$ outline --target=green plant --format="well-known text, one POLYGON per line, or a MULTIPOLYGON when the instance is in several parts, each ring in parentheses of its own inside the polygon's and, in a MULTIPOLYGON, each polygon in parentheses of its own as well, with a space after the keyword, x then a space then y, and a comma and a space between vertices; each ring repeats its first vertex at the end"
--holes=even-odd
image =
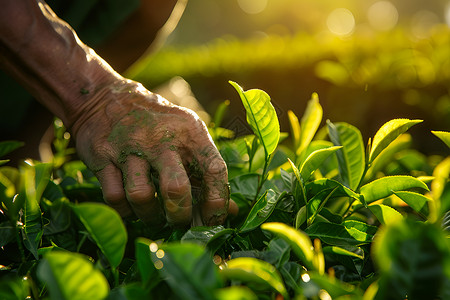
MULTIPOLYGON (((246 91, 233 82, 247 112, 247 120, 255 135, 233 138, 229 130, 220 127, 226 103, 219 109, 210 130, 229 169, 231 197, 240 207, 239 215, 222 226, 175 229, 168 226, 156 232, 138 220, 126 219, 122 221, 116 212, 103 203, 99 183, 80 161, 59 160, 46 164, 30 160, 17 169, 5 165, 0 168, 0 278, 0 299, 6 299, 118 299, 352 299, 444 299, 450 296, 450 253, 448 237, 450 198, 450 157, 426 157, 410 148, 411 137, 405 132, 421 120, 396 119, 386 123, 365 146, 360 131, 350 124, 327 121, 321 130, 322 110, 317 94, 312 95, 301 121, 290 111, 291 139, 280 131, 276 115, 268 95, 259 89, 246 91)), ((57 135, 55 158, 65 157, 70 151, 62 135, 57 135)), ((17 141, 0 142, 0 158, 21 145, 17 141)), ((432 132, 448 145, 450 132, 432 132)))

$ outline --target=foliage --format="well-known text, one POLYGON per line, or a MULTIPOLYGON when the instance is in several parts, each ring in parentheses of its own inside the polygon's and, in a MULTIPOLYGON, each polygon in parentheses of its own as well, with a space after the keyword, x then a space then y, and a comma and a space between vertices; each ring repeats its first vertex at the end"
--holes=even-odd
MULTIPOLYGON (((366 144, 359 129, 347 123, 327 121, 326 127, 319 129, 322 118, 322 109, 317 95, 313 95, 301 120, 291 111, 289 116, 292 132, 290 141, 279 131, 278 120, 271 115, 274 109, 267 94, 260 90, 243 91, 236 83, 232 83, 241 97, 254 135, 231 139, 229 131, 220 127, 221 116, 216 116, 210 131, 229 168, 231 197, 240 207, 239 215, 230 219, 222 226, 175 229, 167 226, 161 230, 149 228, 139 220, 121 219, 117 213, 103 203, 99 183, 80 161, 67 161, 68 150, 64 135, 57 136, 54 162, 46 164, 28 160, 17 169, 6 165, 0 167, 0 278, 0 298, 6 299, 95 299, 397 299, 447 298, 450 294, 450 247, 448 231, 450 224, 450 157, 426 157, 409 147, 411 138, 406 131, 421 120, 396 119, 386 123, 366 144)), ((0 142, 2 158, 21 144, 15 141, 0 142)), ((434 132, 437 142, 448 143, 448 132, 434 132)), ((217 113, 223 115, 224 105, 217 113)))

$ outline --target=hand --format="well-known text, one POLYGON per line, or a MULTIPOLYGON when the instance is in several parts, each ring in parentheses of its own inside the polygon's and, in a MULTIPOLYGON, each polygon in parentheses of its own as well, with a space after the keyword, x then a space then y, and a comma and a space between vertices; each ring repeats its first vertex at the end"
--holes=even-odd
POLYGON ((237 212, 237 205, 232 201, 230 207, 227 169, 204 124, 195 113, 187 109, 174 105, 161 97, 146 90, 141 84, 124 79, 97 90, 74 120, 72 131, 75 137, 78 154, 90 169, 95 173, 101 184, 105 201, 123 216, 128 216, 133 212, 147 224, 160 224, 166 221, 175 225, 187 225, 192 221, 193 207, 199 207, 203 223, 207 225, 223 224, 230 208, 231 212, 237 212), (198 191, 199 199, 192 199, 194 188, 198 191), (192 186, 194 182, 200 183, 198 187, 192 186), (159 196, 155 198, 155 191, 159 196))

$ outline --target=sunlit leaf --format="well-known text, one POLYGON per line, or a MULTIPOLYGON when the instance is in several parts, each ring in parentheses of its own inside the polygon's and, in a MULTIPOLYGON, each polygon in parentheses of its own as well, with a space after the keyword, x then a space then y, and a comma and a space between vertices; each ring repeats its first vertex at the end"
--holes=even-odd
POLYGON ((366 178, 374 178, 379 171, 383 171, 386 166, 394 160, 395 155, 399 153, 402 150, 409 148, 412 142, 412 138, 410 134, 405 133, 401 135, 396 139, 375 158, 370 165, 370 167, 368 170, 366 178))
POLYGON ((225 288, 216 290, 214 293, 215 299, 220 300, 257 300, 258 298, 252 291, 250 288, 243 286, 232 286, 225 288))
POLYGON ((384 124, 377 132, 374 137, 372 141, 372 147, 369 156, 368 160, 369 164, 394 140, 400 135, 407 131, 412 126, 422 122, 422 120, 397 119, 394 119, 384 124))
POLYGON ((347 256, 357 258, 363 260, 364 258, 364 252, 361 248, 357 247, 344 247, 332 246, 328 246, 323 248, 323 252, 326 253, 331 253, 333 254, 347 256))
POLYGON ((244 92, 242 88, 237 83, 230 81, 229 83, 234 87, 239 94, 247 113, 247 121, 255 134, 259 139, 265 150, 266 157, 274 152, 278 144, 280 136, 280 128, 276 112, 270 101, 269 95, 263 91, 258 89, 252 89, 244 92))
POLYGON ((276 204, 280 198, 273 190, 269 189, 261 196, 252 208, 245 221, 243 225, 241 226, 240 231, 244 232, 249 231, 254 229, 264 222, 268 218, 275 208, 276 204))
POLYGON ((273 233, 287 242, 291 247, 293 251, 300 259, 304 263, 307 268, 312 269, 315 267, 313 263, 314 253, 312 244, 310 239, 308 235, 299 230, 297 230, 283 223, 273 222, 269 222, 271 223, 266 223, 261 226, 262 229, 269 231, 273 233))
POLYGON ((88 299, 97 300, 105 299, 109 289, 107 280, 99 270, 94 268, 94 265, 83 256, 79 254, 75 253, 54 251, 47 253, 44 260, 38 265, 37 274, 40 280, 45 283, 50 293, 50 299, 55 300, 83 300, 88 299))
POLYGON ((336 152, 338 163, 340 176, 344 185, 354 190, 358 188, 364 172, 365 166, 365 151, 361 134, 357 128, 347 123, 333 123, 327 120, 329 135, 331 140, 335 146, 344 146, 336 152))
POLYGON ((120 263, 123 257, 127 240, 127 232, 120 216, 115 210, 105 205, 97 203, 84 203, 76 205, 72 205, 72 209, 81 221, 92 238, 96 243, 99 248, 106 257, 113 268, 116 268, 120 263))
POLYGON ((317 93, 313 93, 311 98, 308 102, 306 108, 302 117, 301 121, 300 130, 301 128, 300 143, 299 148, 295 150, 297 150, 297 155, 301 154, 306 148, 309 145, 318 129, 322 120, 323 112, 322 108, 319 102, 319 99, 317 93))
POLYGON ((393 208, 389 206, 381 204, 376 204, 378 205, 369 205, 368 207, 372 213, 376 216, 380 223, 384 225, 388 225, 397 222, 402 219, 403 219, 403 216, 397 211, 393 208))
POLYGON ((450 132, 446 131, 430 131, 439 138, 450 148, 450 132))
POLYGON ((433 172, 434 179, 431 184, 432 196, 433 200, 432 204, 430 208, 433 209, 432 213, 434 214, 431 218, 436 219, 440 215, 444 214, 448 210, 450 209, 450 204, 442 199, 447 185, 450 179, 450 156, 439 163, 435 168, 433 172))
POLYGON ((421 188, 428 191, 427 185, 415 177, 399 175, 400 176, 386 176, 379 179, 373 181, 361 187, 360 192, 367 204, 377 200, 382 199, 387 197, 393 194, 393 192, 407 190, 413 188, 421 188))
POLYGON ((291 132, 292 141, 294 146, 294 151, 298 150, 300 146, 300 139, 301 131, 300 124, 298 118, 293 111, 290 110, 289 109, 287 113, 290 126, 291 132))
POLYGON ((227 261, 227 268, 223 268, 221 273, 228 279, 239 280, 245 282, 251 282, 272 287, 276 291, 283 295, 287 299, 288 295, 282 279, 275 267, 267 262, 255 258, 247 257, 240 257, 227 261))
POLYGON ((428 206, 428 202, 432 200, 423 195, 415 192, 407 191, 396 191, 398 192, 394 192, 394 194, 406 203, 417 212, 422 214, 423 216, 427 216, 429 212, 428 206))
POLYGON ((301 167, 300 168, 300 173, 302 177, 305 182, 309 180, 309 179, 313 174, 329 156, 336 152, 337 150, 343 148, 339 146, 335 146, 337 147, 331 147, 323 149, 317 150, 310 154, 303 163, 301 167))
POLYGON ((322 240, 322 242, 332 245, 339 246, 358 246, 371 243, 374 235, 378 227, 371 226, 365 223, 354 221, 347 221, 342 224, 319 222, 313 224, 304 231, 312 238, 318 238, 322 240))

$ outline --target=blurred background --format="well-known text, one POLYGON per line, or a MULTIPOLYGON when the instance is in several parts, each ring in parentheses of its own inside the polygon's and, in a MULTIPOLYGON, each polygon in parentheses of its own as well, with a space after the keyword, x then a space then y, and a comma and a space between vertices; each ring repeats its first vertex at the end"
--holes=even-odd
MULTIPOLYGON (((282 131, 289 131, 286 111, 291 110, 300 118, 313 92, 317 92, 324 110, 324 120, 347 122, 361 129, 365 142, 383 124, 393 118, 421 118, 425 122, 411 130, 416 148, 426 154, 449 154, 445 146, 429 130, 450 130, 450 0, 393 0, 389 1, 365 0, 199 0, 179 0, 158 0, 150 1, 128 0, 63 1, 48 0, 49 5, 76 30, 82 41, 92 47, 121 73, 142 83, 151 90, 159 92, 169 99, 188 106, 196 99, 207 113, 213 114, 220 103, 229 99, 230 105, 222 125, 235 131, 237 135, 250 133, 245 125, 244 109, 236 92, 227 82, 232 79, 246 89, 257 88, 265 90, 271 97, 278 114, 282 131), (174 8, 174 12, 161 33, 160 29, 174 8), (149 51, 130 66, 150 44, 149 51)), ((18 85, 0 74, 2 109, 0 113, 0 138, 25 141, 31 150, 36 148, 53 117, 21 90, 18 85)), ((16 153, 20 157, 31 156, 28 148, 16 153)), ((197 103, 193 109, 202 110, 197 103)), ((202 112, 202 117, 208 121, 207 115, 202 112)))
MULTIPOLYGON (((228 84, 228 80, 236 81, 246 89, 259 88, 268 92, 278 113, 282 130, 289 131, 286 112, 291 109, 300 118, 312 92, 317 92, 324 109, 324 118, 334 122, 344 121, 356 126, 362 131, 365 140, 372 136, 381 125, 392 118, 418 118, 426 121, 412 130, 416 148, 428 154, 446 152, 445 147, 430 134, 429 130, 450 130, 450 0, 397 0, 387 1, 365 0, 191 0, 173 33, 168 38, 164 46, 156 52, 143 58, 125 73, 129 76, 140 81, 152 90, 179 75, 189 84, 195 96, 209 113, 213 113, 221 101, 230 100, 230 111, 222 125, 235 130, 236 118, 243 118, 244 110, 234 89, 228 84)), ((173 89, 182 89, 182 84, 172 84, 173 89)))

